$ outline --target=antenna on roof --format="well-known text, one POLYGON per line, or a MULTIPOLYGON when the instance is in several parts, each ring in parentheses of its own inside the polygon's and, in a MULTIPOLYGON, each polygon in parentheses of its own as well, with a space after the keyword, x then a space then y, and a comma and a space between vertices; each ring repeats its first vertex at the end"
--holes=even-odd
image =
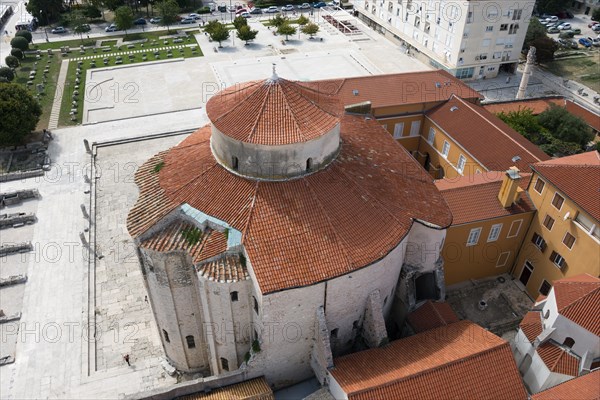
POLYGON ((513 162, 517 162, 521 160, 521 157, 517 155, 518 156, 514 156, 511 160, 513 162))

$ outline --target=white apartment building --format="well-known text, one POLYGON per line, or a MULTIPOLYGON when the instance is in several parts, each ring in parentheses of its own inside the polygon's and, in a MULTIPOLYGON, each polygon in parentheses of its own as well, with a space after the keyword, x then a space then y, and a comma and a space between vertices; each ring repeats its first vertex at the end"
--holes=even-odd
POLYGON ((371 27, 393 40, 397 41, 412 55, 436 68, 443 69, 461 79, 470 80, 496 77, 500 71, 511 73, 515 71, 534 6, 535 0, 518 1, 462 0, 453 1, 447 0, 355 0, 354 5, 357 16, 371 27))

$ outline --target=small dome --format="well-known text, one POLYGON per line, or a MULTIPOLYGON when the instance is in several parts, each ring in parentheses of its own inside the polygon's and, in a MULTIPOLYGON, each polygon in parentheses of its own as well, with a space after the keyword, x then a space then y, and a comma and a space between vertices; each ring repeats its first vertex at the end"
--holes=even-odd
POLYGON ((274 73, 270 79, 255 81, 230 87, 213 96, 206 105, 207 114, 214 127, 226 136, 241 142, 270 146, 276 146, 307 142, 318 138, 332 130, 339 123, 340 105, 335 97, 318 91, 298 82, 294 82, 280 78, 274 73))

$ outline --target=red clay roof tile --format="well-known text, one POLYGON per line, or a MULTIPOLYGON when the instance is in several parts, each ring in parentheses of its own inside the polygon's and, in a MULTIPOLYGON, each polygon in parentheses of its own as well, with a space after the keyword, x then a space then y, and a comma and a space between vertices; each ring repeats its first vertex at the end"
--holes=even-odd
POLYGON ((600 400, 600 369, 599 369, 582 376, 574 378, 555 386, 531 396, 532 400, 600 400))
MULTIPOLYGON (((533 212, 535 207, 525 191, 520 194, 519 201, 507 208, 503 208, 498 199, 498 195, 505 172, 490 172, 488 173, 478 174, 449 179, 437 180, 435 183, 453 213, 453 225, 456 225, 517 214, 533 212)), ((521 188, 526 188, 531 174, 520 173, 522 177, 519 184, 521 188)))
POLYGON ((536 311, 529 311, 524 317, 521 322, 519 326, 531 344, 533 343, 538 336, 542 333, 543 329, 541 321, 541 316, 540 312, 536 311))
POLYGON ((214 389, 208 393, 202 392, 188 395, 176 398, 179 400, 273 400, 274 396, 272 390, 263 376, 259 378, 253 379, 223 387, 214 389))
POLYGON ((528 399, 508 343, 500 338, 469 321, 461 321, 426 331, 413 336, 395 341, 384 347, 367 350, 334 359, 334 367, 331 371, 332 375, 350 399, 434 399, 445 398, 468 399, 528 399))
POLYGON ((241 260, 239 255, 224 255, 216 259, 199 264, 196 268, 200 275, 211 281, 222 282, 235 282, 249 279, 249 275, 245 263, 241 260))
POLYGON ((550 182, 563 193, 598 221, 600 221, 600 201, 598 200, 600 184, 600 155, 597 150, 584 153, 537 163, 532 166, 533 170, 550 182))
POLYGON ((553 288, 559 314, 586 329, 595 335, 600 336, 600 279, 585 274, 579 276, 555 281, 553 288))
POLYGON ((580 361, 577 357, 561 348, 561 347, 551 342, 546 342, 539 346, 536 351, 542 360, 551 372, 573 376, 577 376, 579 373, 579 365, 580 361))
POLYGON ((417 309, 407 316, 407 320, 413 329, 415 333, 418 333, 459 321, 458 317, 448 303, 433 302, 428 300, 417 309))
POLYGON ((502 112, 506 113, 519 111, 523 109, 528 109, 532 110, 533 114, 537 115, 545 111, 552 104, 563 107, 565 106, 565 99, 562 97, 550 97, 546 98, 530 99, 518 100, 514 100, 487 104, 483 105, 485 109, 494 114, 502 112))
POLYGON ((507 125, 494 115, 482 107, 473 104, 457 97, 453 97, 445 103, 428 112, 426 116, 440 127, 455 141, 485 167, 490 171, 508 170, 512 166, 516 166, 521 170, 527 170, 529 165, 540 161, 548 160, 550 157, 537 147, 507 125), (516 155, 521 159, 517 162, 512 161, 516 155))
MULTIPOLYGON (((151 173, 150 167, 139 173, 141 197, 131 213, 154 215, 154 203, 147 201, 144 196, 166 195, 166 203, 179 205, 185 203, 209 215, 227 222, 243 234, 242 240, 262 292, 266 293, 313 284, 356 270, 377 261, 398 245, 407 233, 414 219, 422 220, 440 227, 447 227, 451 221, 450 211, 428 175, 404 148, 394 141, 375 120, 353 115, 344 115, 341 124, 341 151, 337 159, 325 169, 298 179, 278 182, 255 181, 232 174, 216 163, 210 151, 210 126, 202 128, 162 156, 165 165, 158 174, 160 181, 142 178, 151 173)), ((128 227, 133 236, 138 236, 159 220, 162 213, 143 219, 143 225, 133 218, 128 227)))

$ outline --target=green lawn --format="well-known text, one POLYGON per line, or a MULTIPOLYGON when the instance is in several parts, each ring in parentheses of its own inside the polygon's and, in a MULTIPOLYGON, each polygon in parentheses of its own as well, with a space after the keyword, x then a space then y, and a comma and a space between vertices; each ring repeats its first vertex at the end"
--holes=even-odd
POLYGON ((21 60, 21 66, 16 70, 17 74, 13 82, 21 84, 28 89, 34 96, 38 96, 38 100, 42 109, 42 114, 38 123, 36 130, 47 128, 56 87, 56 83, 60 67, 61 60, 60 56, 53 56, 49 57, 42 53, 40 60, 36 60, 36 55, 29 55, 23 60, 21 60), (35 78, 31 80, 34 84, 26 85, 29 80, 29 73, 34 70, 37 72, 35 78), (37 84, 44 84, 44 92, 38 94, 36 87, 37 84), (49 70, 46 75, 46 83, 43 82, 44 70, 47 66, 49 70))
POLYGON ((575 58, 565 59, 557 59, 545 64, 544 67, 556 75, 571 80, 579 82, 600 93, 600 52, 596 51, 593 51, 592 55, 575 58))
MULTIPOLYGON (((81 65, 81 69, 78 98, 77 113, 73 121, 70 114, 72 108, 73 94, 75 87, 76 73, 78 61, 70 61, 65 85, 65 89, 61 106, 59 122, 59 126, 74 125, 81 123, 86 91, 85 85, 86 75, 86 71, 91 68, 92 60, 84 60, 81 65)), ((143 59, 143 53, 134 53, 131 58, 127 55, 116 56, 114 53, 96 53, 95 64, 96 68, 142 63, 145 61, 152 61, 169 59, 167 50, 158 51, 158 55, 154 55, 155 51, 147 47, 146 60, 143 59), (117 64, 117 57, 120 57, 121 64, 117 64), (107 64, 104 63, 104 59, 107 59, 107 64)), ((172 49, 172 58, 182 58, 198 57, 203 55, 199 45, 196 54, 192 52, 191 48, 186 46, 182 49, 172 49)), ((72 58, 80 57, 76 54, 72 58)), ((186 42, 180 44, 186 44, 186 42)))

